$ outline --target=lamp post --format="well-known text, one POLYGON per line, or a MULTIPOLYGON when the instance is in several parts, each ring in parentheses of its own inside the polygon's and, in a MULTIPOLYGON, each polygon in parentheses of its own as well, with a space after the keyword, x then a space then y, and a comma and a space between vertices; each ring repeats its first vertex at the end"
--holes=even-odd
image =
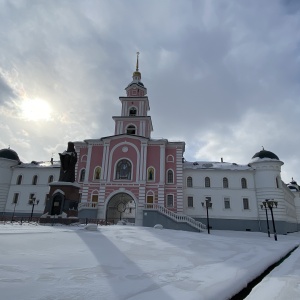
POLYGON ((266 217, 267 227, 268 237, 270 237, 270 232, 269 225, 268 216, 267 209, 262 203, 261 208, 261 209, 265 209, 266 217))
POLYGON ((277 235, 275 225, 273 211, 274 206, 276 208, 277 208, 278 202, 273 199, 266 199, 266 200, 262 202, 264 207, 267 208, 269 208, 271 212, 273 228, 274 234, 274 238, 276 242, 277 240, 277 235))
POLYGON ((11 220, 11 224, 12 223, 14 219, 15 211, 17 203, 17 201, 14 201, 14 208, 11 220))
POLYGON ((30 219, 31 222, 32 220, 32 218, 35 205, 38 205, 39 204, 39 200, 38 200, 34 197, 30 199, 31 205, 32 205, 32 209, 30 219))
POLYGON ((208 212, 208 208, 212 208, 212 205, 211 200, 208 196, 207 198, 206 196, 205 201, 206 202, 202 202, 202 206, 205 207, 206 207, 207 219, 207 224, 208 234, 210 234, 209 216, 208 212))

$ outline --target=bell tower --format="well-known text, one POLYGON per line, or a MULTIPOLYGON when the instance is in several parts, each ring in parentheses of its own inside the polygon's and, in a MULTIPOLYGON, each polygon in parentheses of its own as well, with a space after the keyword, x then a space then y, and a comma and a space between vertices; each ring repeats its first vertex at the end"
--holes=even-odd
POLYGON ((139 70, 139 52, 137 52, 136 69, 133 73, 132 80, 125 89, 127 96, 125 97, 119 97, 122 104, 121 116, 114 116, 113 119, 115 122, 115 135, 123 134, 140 136, 150 138, 151 132, 153 130, 151 117, 147 115, 148 111, 150 110, 149 101, 147 96, 147 89, 141 81, 141 74, 139 70))

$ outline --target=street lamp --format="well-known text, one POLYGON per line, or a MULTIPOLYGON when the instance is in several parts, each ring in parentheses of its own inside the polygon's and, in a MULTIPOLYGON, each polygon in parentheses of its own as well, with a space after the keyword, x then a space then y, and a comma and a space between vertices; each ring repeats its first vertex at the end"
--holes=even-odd
POLYGON ((262 203, 261 208, 261 209, 265 209, 266 216, 267 226, 268 237, 270 237, 270 233, 269 224, 268 218, 267 207, 265 207, 262 203))
POLYGON ((14 201, 14 208, 11 220, 11 224, 13 222, 15 213, 16 206, 18 201, 14 201))
POLYGON ((208 208, 212 208, 211 198, 210 197, 206 197, 205 200, 205 202, 202 202, 202 206, 205 207, 206 207, 207 219, 207 224, 208 234, 210 234, 210 228, 209 221, 208 208))
POLYGON ((31 206, 32 204, 32 209, 30 219, 31 222, 32 220, 33 213, 34 209, 34 206, 39 204, 39 199, 38 201, 35 197, 31 197, 33 198, 29 199, 31 206))
POLYGON ((270 209, 272 218, 273 229, 274 233, 274 238, 276 242, 277 240, 277 235, 275 225, 273 211, 274 206, 276 208, 277 208, 278 202, 273 199, 266 199, 266 200, 262 202, 264 207, 267 209, 268 208, 270 209))

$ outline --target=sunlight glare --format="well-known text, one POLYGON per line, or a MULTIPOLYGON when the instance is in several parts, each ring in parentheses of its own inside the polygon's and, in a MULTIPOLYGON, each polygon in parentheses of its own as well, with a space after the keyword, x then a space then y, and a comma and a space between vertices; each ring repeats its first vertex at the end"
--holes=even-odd
POLYGON ((31 121, 46 121, 50 120, 51 116, 51 112, 52 110, 50 106, 46 101, 39 99, 24 99, 21 105, 21 114, 24 119, 31 121))

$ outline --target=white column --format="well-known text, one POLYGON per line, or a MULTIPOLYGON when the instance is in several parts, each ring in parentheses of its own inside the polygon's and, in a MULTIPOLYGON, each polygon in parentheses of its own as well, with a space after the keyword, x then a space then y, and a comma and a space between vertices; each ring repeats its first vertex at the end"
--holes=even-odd
POLYGON ((87 158, 86 167, 85 176, 84 183, 87 183, 89 180, 90 166, 91 158, 92 150, 92 146, 90 143, 88 146, 88 151, 87 158))
POLYGON ((166 173, 165 166, 165 145, 160 145, 160 184, 165 184, 165 171, 166 173))

